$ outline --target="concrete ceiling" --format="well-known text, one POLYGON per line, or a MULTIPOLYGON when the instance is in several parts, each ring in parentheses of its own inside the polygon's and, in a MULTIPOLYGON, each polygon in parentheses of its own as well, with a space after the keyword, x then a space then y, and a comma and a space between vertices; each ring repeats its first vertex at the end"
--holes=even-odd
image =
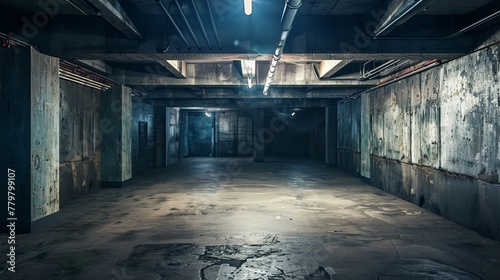
MULTIPOLYGON (((219 99, 257 97, 263 86, 272 57, 281 36, 281 18, 286 1, 266 0, 253 0, 253 13, 248 17, 243 12, 243 0, 162 0, 163 5, 172 18, 168 17, 159 3, 153 0, 22 0, 0 0, 0 31, 37 47, 40 51, 74 62, 86 60, 86 65, 114 79, 149 93, 152 99, 180 98, 184 90, 186 98, 215 97, 219 99), (242 69, 241 60, 256 61, 251 74, 253 89, 248 89, 248 69, 242 69), (212 25, 208 3, 214 16, 212 25), (201 18, 196 17, 195 6, 201 18), (183 12, 189 25, 184 21, 183 12)), ((268 98, 341 98, 375 85, 385 79, 392 78, 427 61, 452 59, 465 54, 488 42, 493 34, 499 30, 499 18, 495 17, 482 25, 461 31, 484 18, 500 10, 500 1, 483 0, 471 1, 436 0, 428 1, 406 0, 407 5, 417 8, 389 26, 378 38, 371 33, 380 25, 381 19, 391 13, 397 15, 406 11, 391 10, 404 0, 303 0, 284 49, 277 71, 277 78, 268 98)))

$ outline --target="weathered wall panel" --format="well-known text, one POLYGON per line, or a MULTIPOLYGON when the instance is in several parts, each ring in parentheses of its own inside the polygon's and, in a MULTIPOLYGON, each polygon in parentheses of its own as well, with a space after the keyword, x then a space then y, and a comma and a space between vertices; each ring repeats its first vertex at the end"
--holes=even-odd
POLYGON ((32 49, 31 54, 31 162, 32 174, 31 172, 32 215, 32 221, 34 221, 59 211, 59 104, 60 100, 59 87, 59 59, 43 55, 32 49))
POLYGON ((77 196, 100 188, 101 136, 101 119, 100 115, 101 101, 101 94, 107 94, 98 90, 64 80, 60 80, 60 93, 61 97, 60 104, 60 172, 60 182, 59 186, 60 190, 61 204, 72 198, 77 196))
POLYGON ((412 143, 411 147, 412 155, 412 163, 425 166, 429 166, 435 168, 439 168, 440 164, 440 98, 439 94, 440 90, 441 68, 435 68, 418 75, 408 78, 414 80, 413 87, 411 94, 412 129, 412 143))
POLYGON ((397 160, 404 162, 409 162, 411 155, 410 149, 411 145, 410 143, 411 131, 409 106, 410 94, 406 91, 413 86, 412 80, 404 80, 389 85, 370 94, 374 97, 371 100, 374 107, 372 114, 373 120, 376 125, 377 129, 373 132, 372 137, 377 140, 372 143, 372 154, 381 157, 397 160))
MULTIPOLYGON (((369 141, 362 141, 363 145, 371 145, 370 154, 370 180, 371 184, 463 225, 471 228, 484 235, 500 240, 500 188, 498 175, 500 171, 500 107, 499 44, 450 62, 413 76, 369 92, 371 121, 368 129, 363 128, 361 134, 369 132, 369 141)), ((347 116, 353 119, 358 118, 358 113, 345 110, 357 104, 355 100, 349 105, 340 104, 339 109, 339 141, 356 143, 359 139, 347 129, 340 128, 350 121, 341 119, 347 116)), ((339 151, 339 157, 343 158, 344 164, 358 161, 358 155, 351 151, 339 151)), ((368 148, 362 147, 362 151, 368 148)))
POLYGON ((492 47, 472 54, 447 64, 443 66, 441 93, 441 143, 442 147, 441 168, 448 171, 476 177, 482 174, 492 174, 497 183, 500 172, 499 143, 500 133, 500 109, 499 105, 500 83, 499 61, 500 57, 500 45, 492 47))
POLYGON ((371 111, 370 97, 368 94, 363 94, 361 97, 361 126, 360 130, 361 138, 361 147, 360 149, 361 153, 360 157, 361 157, 360 161, 361 167, 360 175, 366 178, 370 178, 371 161, 370 156, 371 143, 370 134, 371 111))
POLYGON ((122 114, 121 119, 121 130, 122 128, 121 137, 121 160, 122 164, 121 173, 121 180, 124 181, 128 180, 132 178, 132 143, 131 139, 132 127, 132 89, 128 87, 121 85, 121 110, 122 114))
POLYGON ((358 176, 361 170, 361 98, 359 98, 348 102, 339 103, 337 108, 338 112, 337 139, 337 168, 358 176))

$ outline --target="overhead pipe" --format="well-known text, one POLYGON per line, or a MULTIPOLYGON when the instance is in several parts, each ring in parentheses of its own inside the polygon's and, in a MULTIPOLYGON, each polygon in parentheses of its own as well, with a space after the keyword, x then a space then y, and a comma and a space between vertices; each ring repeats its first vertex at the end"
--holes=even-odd
POLYGON ((424 69, 429 66, 433 65, 440 62, 441 61, 437 59, 429 61, 425 61, 421 63, 416 65, 411 70, 411 68, 406 71, 402 72, 404 73, 397 74, 390 78, 388 78, 377 83, 377 86, 380 86, 392 81, 397 80, 398 80, 416 72, 417 71, 424 69))
POLYGON ((178 26, 165 6, 162 2, 161 0, 156 0, 154 1, 158 2, 167 16, 172 23, 177 32, 188 48, 191 49, 191 47, 189 43, 187 41, 181 30, 180 30, 178 26))
POLYGON ((216 38, 219 48, 220 49, 222 48, 220 40, 217 29, 215 23, 213 14, 210 2, 209 0, 206 0, 207 8, 208 6, 209 17, 211 22, 212 28, 216 38))
POLYGON ((192 37, 200 50, 201 48, 201 47, 191 27, 191 26, 188 21, 183 11, 181 6, 178 1, 179 0, 174 0, 175 4, 176 4, 183 19, 192 37))
MULTIPOLYGON (((425 4, 426 5, 434 1, 435 0, 413 0, 414 4, 409 4, 405 8, 395 7, 393 11, 388 11, 389 13, 385 19, 375 31, 374 33, 374 37, 377 37, 390 30, 394 25, 398 26, 405 22, 425 8, 425 4), (400 10, 403 9, 403 11, 400 10)), ((398 5, 394 2, 401 2, 405 0, 393 0, 390 9, 394 5, 398 5)), ((400 6, 405 3, 399 3, 400 6)))
POLYGON ((200 14, 196 4, 194 0, 191 0, 192 5, 196 16, 200 26, 201 26, 201 29, 207 43, 209 47, 209 49, 212 49, 212 47, 209 39, 200 16, 200 14))
POLYGON ((278 62, 281 58, 286 41, 289 33, 292 27, 293 22, 298 12, 298 10, 302 4, 302 0, 287 0, 287 2, 282 15, 281 22, 281 27, 282 31, 280 40, 278 46, 273 54, 273 58, 271 62, 270 69, 266 81, 263 92, 264 95, 267 95, 270 86, 273 80, 278 62))
POLYGON ((390 67, 398 64, 401 60, 389 60, 389 61, 365 73, 363 67, 363 75, 358 79, 361 80, 366 80, 378 75, 383 71, 390 67))
POLYGON ((70 0, 66 0, 67 2, 68 3, 80 12, 86 16, 87 16, 91 15, 89 14, 84 11, 74 3, 70 0))
MULTIPOLYGON (((402 37, 404 36, 398 37, 391 37, 387 36, 377 37, 366 34, 364 30, 360 27, 364 37, 373 40, 447 40, 455 38, 473 29, 494 19, 500 16, 500 11, 498 11, 482 19, 471 24, 452 34, 442 37, 402 37)), ((361 24, 358 19, 358 25, 361 26, 361 24)))

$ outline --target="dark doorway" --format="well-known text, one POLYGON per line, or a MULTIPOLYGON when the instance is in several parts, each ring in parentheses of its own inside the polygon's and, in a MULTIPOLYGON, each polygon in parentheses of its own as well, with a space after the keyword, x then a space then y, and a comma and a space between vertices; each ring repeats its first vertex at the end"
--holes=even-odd
POLYGON ((138 149, 139 168, 140 172, 145 170, 147 166, 146 161, 147 163, 147 150, 148 130, 148 123, 146 122, 139 122, 139 139, 138 143, 139 151, 138 149))

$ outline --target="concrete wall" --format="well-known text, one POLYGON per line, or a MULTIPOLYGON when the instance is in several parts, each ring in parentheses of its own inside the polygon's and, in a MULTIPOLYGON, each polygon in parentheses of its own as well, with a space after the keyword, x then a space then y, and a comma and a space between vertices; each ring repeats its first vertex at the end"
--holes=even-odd
MULTIPOLYGON (((370 146, 361 150, 363 162, 363 174, 373 185, 410 201, 456 222, 471 228, 486 236, 500 240, 500 186, 499 182, 500 166, 500 75, 498 71, 500 64, 500 46, 496 45, 367 93, 360 99, 339 105, 339 136, 346 144, 350 141, 356 143, 361 138, 354 132, 359 130, 348 129, 349 123, 340 119, 347 116, 352 119, 362 118, 361 140, 370 146), (357 107, 362 104, 363 112, 348 109, 351 107, 357 107), (369 107, 369 122, 366 112, 369 107)), ((353 154, 353 160, 357 160, 357 155, 353 154)), ((354 174, 354 167, 348 167, 354 174)))
POLYGON ((156 134, 154 128, 154 107, 150 104, 144 102, 140 99, 132 98, 132 125, 131 129, 132 161, 132 175, 138 174, 141 170, 139 162, 139 153, 144 153, 140 156, 145 156, 145 164, 144 168, 150 168, 156 166, 156 153, 155 149, 156 143, 156 134), (139 122, 147 122, 147 144, 146 151, 139 151, 139 122))
POLYGON ((115 85, 102 96, 101 101, 102 144, 101 157, 101 186, 112 187, 121 187, 128 180, 132 178, 132 140, 131 142, 132 133, 131 129, 132 125, 132 110, 131 89, 122 85, 115 85))
MULTIPOLYGON (((33 49, 27 48, 10 49, 0 48, 0 94, 1 144, 3 160, 2 170, 13 169, 16 173, 16 183, 15 196, 17 224, 16 229, 17 233, 30 232, 50 216, 59 210, 59 81, 58 70, 59 60, 39 53, 33 49)), ((1 192, 2 201, 6 206, 7 192, 1 192)), ((1 211, 2 218, 6 218, 6 211, 1 211)))
POLYGON ((239 149, 240 143, 244 142, 246 143, 241 145, 251 146, 253 142, 253 114, 249 111, 227 111, 225 112, 215 112, 216 136, 216 156, 221 157, 251 156, 252 154, 249 149, 239 149))
POLYGON ((100 115, 102 94, 107 94, 98 90, 60 79, 60 94, 61 98, 60 103, 60 157, 59 172, 60 180, 59 184, 61 203, 65 203, 68 200, 81 194, 96 190, 100 188, 101 139, 100 115))
POLYGON ((59 164, 59 102, 60 98, 59 89, 59 59, 50 57, 39 53, 33 49, 31 51, 31 95, 32 99, 31 106, 31 165, 32 171, 31 175, 32 185, 32 221, 34 221, 59 211, 59 174, 58 170, 59 164))
POLYGON ((361 99, 360 98, 339 104, 337 110, 337 158, 336 163, 338 168, 354 175, 359 175, 361 168, 361 99))

